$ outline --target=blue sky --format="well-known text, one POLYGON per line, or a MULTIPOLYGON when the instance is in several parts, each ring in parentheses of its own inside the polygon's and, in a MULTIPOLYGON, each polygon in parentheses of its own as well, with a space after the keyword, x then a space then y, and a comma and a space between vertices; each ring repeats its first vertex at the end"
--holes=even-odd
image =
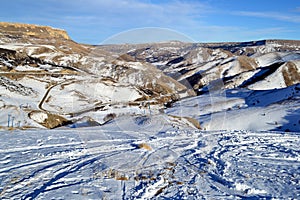
POLYGON ((270 1, 254 0, 249 1, 235 0, 69 0, 11 0, 2 2, 0 10, 0 21, 27 23, 46 25, 67 30, 72 39, 80 43, 100 44, 104 41, 117 42, 126 42, 154 40, 179 39, 178 35, 185 37, 197 42, 245 41, 264 39, 300 39, 300 1, 296 0, 274 0, 270 1), (124 41, 119 41, 115 38, 125 35, 132 40, 124 41), (162 31, 154 31, 150 29, 142 29, 146 27, 151 27, 162 31), (155 35, 155 37, 145 37, 148 35, 155 35))

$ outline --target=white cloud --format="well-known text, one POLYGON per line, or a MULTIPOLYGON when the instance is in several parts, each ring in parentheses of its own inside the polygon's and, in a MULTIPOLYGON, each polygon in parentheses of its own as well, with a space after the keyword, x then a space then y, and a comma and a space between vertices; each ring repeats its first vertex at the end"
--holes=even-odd
POLYGON ((292 32, 292 30, 289 30, 284 27, 273 27, 257 28, 255 29, 246 27, 234 26, 200 26, 202 27, 197 27, 197 31, 195 31, 192 33, 197 35, 191 35, 191 37, 195 38, 199 38, 198 42, 218 42, 231 41, 235 42, 240 41, 245 41, 265 39, 274 39, 272 38, 281 39, 285 39, 279 36, 280 35, 286 33, 292 32))
POLYGON ((289 15, 276 12, 252 12, 244 11, 240 11, 238 12, 234 12, 233 14, 241 16, 255 17, 268 18, 275 20, 285 21, 290 22, 296 23, 300 23, 300 16, 298 15, 289 15))
MULTIPOLYGON (((86 27, 93 27, 90 33, 99 31, 99 34, 104 35, 104 32, 109 32, 113 35, 123 31, 127 31, 131 29, 149 27, 160 27, 173 29, 184 32, 189 27, 197 27, 204 23, 204 19, 202 19, 208 12, 212 12, 212 8, 207 4, 200 3, 199 1, 185 1, 175 0, 166 2, 164 1, 154 3, 149 0, 148 1, 134 0, 121 0, 117 1, 107 0, 75 0, 73 1, 62 1, 59 9, 63 10, 66 9, 63 16, 56 16, 56 19, 51 19, 59 21, 67 26, 75 26, 83 28, 86 27)), ((52 12, 57 12, 54 7, 52 12)))
MULTIPOLYGON (((79 14, 86 13, 91 13, 95 15, 108 14, 125 15, 123 14, 129 15, 127 14, 133 15, 137 13, 147 15, 156 15, 162 13, 170 14, 174 15, 190 15, 202 13, 207 11, 209 6, 195 1, 170 1, 166 3, 152 3, 149 1, 127 0, 121 0, 117 1, 105 0, 98 1, 98 0, 75 0, 71 2, 65 1, 60 3, 61 7, 69 11, 78 11, 79 14)), ((53 9, 61 9, 58 5, 57 8, 53 7, 53 9)))

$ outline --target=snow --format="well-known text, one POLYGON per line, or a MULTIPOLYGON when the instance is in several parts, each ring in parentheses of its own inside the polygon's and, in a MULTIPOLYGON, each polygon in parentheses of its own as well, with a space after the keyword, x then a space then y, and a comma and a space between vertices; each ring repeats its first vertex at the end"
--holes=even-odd
MULTIPOLYGON (((211 132, 191 130, 162 129, 158 131, 146 130, 126 130, 115 121, 101 128, 96 127, 92 128, 74 129, 24 131, 2 132, 1 136, 0 154, 3 160, 0 160, 1 198, 6 199, 16 198, 21 199, 57 199, 61 198, 66 199, 159 199, 163 198, 192 199, 227 199, 254 198, 295 199, 299 198, 299 189, 300 177, 298 171, 300 164, 299 155, 300 135, 295 133, 234 131, 217 131, 211 132), (134 144, 147 143, 153 150, 140 149, 134 144)), ((127 119, 123 119, 124 124, 127 119)))
MULTIPOLYGON (((92 127, 87 123, 80 128, 61 127, 55 130, 26 130, 0 131, 0 199, 136 199, 241 199, 245 198, 260 199, 299 199, 300 136, 299 113, 300 108, 299 85, 295 85, 288 88, 256 91, 244 89, 235 89, 224 91, 217 91, 195 97, 185 99, 176 103, 164 113, 158 112, 159 107, 151 106, 151 111, 147 108, 129 107, 122 104, 106 105, 106 110, 100 111, 92 110, 87 115, 101 123, 107 114, 114 113, 118 116, 104 125, 92 127), (169 116, 190 116, 199 120, 204 131, 188 128, 184 121, 169 116), (150 148, 144 148, 139 144, 143 144, 150 148), (285 132, 286 129, 298 132, 285 132)), ((103 93, 104 89, 98 83, 96 88, 88 85, 95 85, 94 81, 82 79, 85 84, 78 83, 74 86, 65 85, 65 92, 75 89, 88 93, 93 92, 95 97, 106 94, 107 98, 122 100, 120 94, 125 95, 128 90, 123 93, 115 92, 115 99, 111 93, 103 93)), ((45 90, 45 85, 34 79, 26 78, 20 82, 25 85, 32 85, 41 97, 45 90)), ((19 105, 11 100, 11 94, 6 92, 1 95, 2 105, 19 105)), ((46 119, 46 114, 34 112, 33 117, 42 122, 46 119)), ((57 97, 66 95, 56 86, 51 94, 57 97)), ((16 114, 23 111, 19 108, 9 108, 16 114)), ((2 114, 3 126, 7 123, 7 116, 2 114)), ((35 100, 20 96, 20 100, 26 98, 32 105, 35 100)), ((62 104, 67 98, 57 100, 57 104, 62 104)), ((83 117, 78 123, 85 123, 83 117)), ((119 86, 113 89, 124 89, 119 86)), ((58 82, 63 81, 61 77, 58 82)))
POLYGON ((260 190, 252 188, 247 185, 241 183, 237 183, 235 184, 236 190, 237 190, 241 191, 247 194, 265 194, 268 193, 264 190, 260 190))
POLYGON ((33 67, 26 65, 24 66, 17 66, 15 69, 15 70, 20 71, 42 71, 42 69, 40 68, 33 67))
POLYGON ((283 131, 287 130, 300 132, 299 114, 300 106, 300 97, 299 84, 293 86, 281 89, 277 89, 256 91, 236 89, 221 92, 206 94, 196 97, 183 100, 175 104, 174 108, 167 109, 166 113, 170 115, 194 117, 198 119, 203 129, 208 130, 243 130, 262 131, 266 130, 273 131, 283 131))
POLYGON ((39 123, 44 123, 45 121, 48 117, 49 116, 45 113, 41 112, 36 112, 31 114, 31 119, 32 119, 39 123))
POLYGON ((117 103, 133 101, 142 96, 133 88, 128 86, 116 85, 108 85, 101 82, 97 79, 91 79, 90 76, 88 80, 82 80, 76 81, 72 80, 68 81, 64 81, 57 85, 52 88, 49 97, 48 101, 44 103, 44 107, 46 110, 63 113, 78 112, 85 110, 91 109, 95 109, 99 105, 105 105, 109 103, 117 103))
MULTIPOLYGON (((70 75, 58 74, 54 76, 37 76, 31 75, 15 80, 0 76, 0 199, 248 199, 299 199, 300 167, 300 85, 287 86, 281 71, 293 64, 299 67, 300 52, 288 53, 277 52, 260 55, 280 47, 276 44, 261 47, 252 57, 256 63, 250 71, 241 68, 237 56, 231 56, 224 51, 216 49, 209 53, 207 48, 198 48, 190 54, 182 51, 180 56, 185 56, 186 60, 166 68, 164 72, 175 73, 181 70, 188 72, 178 79, 183 80, 197 74, 203 76, 200 84, 209 84, 208 93, 178 101, 171 108, 162 109, 163 105, 129 105, 142 97, 139 87, 150 83, 154 85, 165 78, 162 73, 153 66, 140 62, 128 62, 102 56, 96 58, 94 55, 82 56, 75 52, 66 55, 62 50, 72 50, 62 45, 59 49, 51 45, 17 44, 4 44, 0 47, 25 52, 31 56, 66 66, 74 62, 94 75, 75 69, 79 73, 70 75), (232 83, 227 83, 226 88, 235 88, 258 73, 261 69, 275 63, 287 61, 276 72, 244 89, 217 90, 225 84, 217 80, 215 88, 212 81, 221 78, 232 76, 232 83), (59 114, 73 122, 69 125, 52 130, 47 130, 40 125, 48 118, 47 113, 59 114), (198 130, 188 117, 200 122, 202 130, 198 130), (9 116, 14 118, 14 122, 7 125, 9 116), (115 65, 125 69, 119 71, 113 70, 115 65)), ((45 70, 49 72, 59 72, 63 67, 41 64, 36 67, 26 66, 12 66, 9 62, 1 61, 5 65, 10 66, 19 71, 45 70)), ((151 49, 142 53, 150 59, 156 52, 151 49)), ((159 49, 175 53, 181 48, 168 48, 159 49)), ((166 81, 171 88, 179 87, 175 81, 166 81)), ((169 62, 163 60, 153 64, 164 65, 169 62)))
MULTIPOLYGON (((284 89, 255 91, 244 89, 235 89, 224 91, 213 91, 209 94, 185 99, 176 103, 164 113, 158 112, 159 106, 151 106, 151 110, 143 107, 131 107, 124 104, 107 105, 103 111, 90 110, 87 115, 101 123, 107 114, 115 113, 117 117, 104 125, 92 127, 84 117, 87 113, 77 116, 82 128, 61 127, 55 130, 26 130, 0 131, 0 199, 137 199, 241 199, 245 198, 260 199, 299 199, 300 136, 299 119, 300 101, 299 84, 284 89), (180 117, 190 116, 199 120, 204 131, 192 129, 180 117), (286 129, 298 132, 285 132, 286 129)), ((63 92, 58 84, 51 93, 57 100, 56 104, 62 105, 65 101, 66 92, 75 89, 79 91, 94 94, 95 99, 107 95, 107 99, 122 99, 121 95, 131 92, 119 86, 111 89, 122 90, 114 94, 102 92, 108 90, 97 83, 97 88, 94 81, 82 79, 85 84, 76 83, 76 87, 68 85, 71 80, 64 82, 63 78, 56 80, 65 84, 63 92)), ((38 84, 38 80, 27 78, 22 80, 22 84, 34 86, 34 90, 43 95, 46 84, 38 84)), ((11 101, 11 94, 7 92, 1 96, 2 104, 19 105, 11 101)), ((33 119, 43 122, 47 116, 41 112, 33 112, 33 119)), ((78 101, 73 105, 78 105, 77 109, 85 109, 88 103, 79 105, 78 101)), ((2 114, 3 126, 7 123, 7 116, 2 114)), ((19 108, 9 108, 15 109, 15 113, 23 111, 19 108)), ((51 105, 51 99, 44 107, 51 105)))
POLYGON ((4 65, 5 66, 12 67, 12 64, 7 61, 2 59, 1 57, 0 60, 4 65))
POLYGON ((286 62, 292 60, 299 60, 300 58, 300 54, 298 53, 291 53, 273 52, 271 53, 265 54, 261 56, 259 56, 255 58, 258 64, 263 67, 266 66, 268 66, 277 62, 286 62))
POLYGON ((0 48, 12 50, 19 50, 23 48, 23 47, 27 45, 28 44, 18 43, 10 43, 8 44, 4 44, 0 45, 0 48))
POLYGON ((285 81, 282 72, 282 67, 280 67, 277 71, 264 79, 265 80, 259 81, 249 86, 248 88, 254 90, 270 90, 276 88, 282 88, 286 87, 285 81))

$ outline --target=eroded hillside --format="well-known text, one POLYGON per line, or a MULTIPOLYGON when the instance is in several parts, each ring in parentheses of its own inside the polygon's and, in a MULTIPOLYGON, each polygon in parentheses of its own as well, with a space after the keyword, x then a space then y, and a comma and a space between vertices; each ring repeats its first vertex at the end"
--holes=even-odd
MULTIPOLYGON (((93 46, 79 44, 71 40, 67 35, 65 31, 48 27, 31 25, 1 23, 0 66, 2 107, 4 122, 7 113, 18 113, 15 117, 25 126, 36 126, 36 122, 48 128, 53 128, 63 124, 48 125, 47 120, 56 116, 56 118, 65 117, 67 122, 71 123, 83 117, 89 116, 91 112, 107 110, 113 107, 139 106, 146 107, 151 104, 158 109, 162 108, 164 104, 185 97, 195 95, 194 91, 168 76, 151 64, 141 61, 134 60, 116 53, 109 52, 93 46), (30 93, 23 92, 25 87, 30 93), (27 105, 25 109, 20 105, 27 105), (19 117, 21 112, 24 117, 19 117), (36 119, 43 115, 42 119, 36 119)), ((103 124, 104 116, 96 120, 103 124)))

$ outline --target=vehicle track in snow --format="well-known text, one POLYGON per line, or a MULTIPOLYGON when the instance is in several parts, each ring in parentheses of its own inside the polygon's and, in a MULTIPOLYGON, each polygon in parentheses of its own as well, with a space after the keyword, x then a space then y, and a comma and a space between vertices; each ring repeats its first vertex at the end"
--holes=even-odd
MULTIPOLYGON (((0 159, 0 199, 47 199, 51 198, 60 199, 99 199, 103 198, 112 199, 143 199, 170 198, 209 199, 264 198, 295 199, 299 198, 300 168, 300 136, 295 133, 257 132, 247 132, 243 131, 229 132, 224 131, 212 132, 186 131, 168 131, 156 133, 141 133, 130 131, 80 130, 78 131, 67 131, 63 130, 51 131, 45 131, 42 136, 38 131, 19 132, 9 135, 10 141, 1 140, 0 159), (36 140, 37 136, 41 136, 37 145, 36 140), (145 148, 139 144, 144 144, 150 147, 145 148), (16 145, 9 148, 12 144, 16 145)), ((1 139, 5 139, 8 135, 3 134, 1 139)))
MULTIPOLYGON (((4 186, 0 195, 2 199, 11 199, 18 196, 21 199, 33 199, 37 197, 48 190, 47 187, 54 187, 60 179, 70 175, 75 174, 82 168, 87 168, 95 162, 104 158, 106 159, 116 154, 120 154, 121 151, 134 148, 131 146, 126 145, 110 146, 103 146, 100 148, 94 145, 87 150, 83 148, 82 143, 76 142, 78 143, 64 144, 59 144, 47 145, 29 148, 24 147, 24 151, 31 149, 30 156, 43 157, 33 161, 16 164, 10 167, 2 168, 0 171, 0 177, 2 177, 4 186)), ((15 155, 11 154, 17 152, 21 158, 22 148, 4 150, 4 153, 10 153, 10 158, 15 155)), ((81 183, 80 179, 75 180, 71 185, 75 182, 81 183)), ((93 177, 90 173, 86 176, 93 177)), ((111 143, 108 139, 107 143, 111 143)), ((92 141, 96 143, 100 141, 92 141)))
MULTIPOLYGON (((299 148, 300 140, 299 135, 293 134, 271 133, 229 132, 219 133, 210 133, 204 134, 197 139, 196 135, 192 135, 197 142, 198 140, 198 145, 190 149, 184 150, 175 161, 171 164, 162 160, 160 167, 152 167, 159 171, 156 179, 141 181, 133 191, 140 191, 134 198, 182 198, 198 199, 209 198, 233 199, 240 198, 274 198, 295 199, 299 198, 299 186, 300 176, 298 172, 300 168, 300 153, 299 148)), ((127 197, 134 196, 135 192, 127 197)), ((186 140, 192 142, 187 137, 186 140)))

